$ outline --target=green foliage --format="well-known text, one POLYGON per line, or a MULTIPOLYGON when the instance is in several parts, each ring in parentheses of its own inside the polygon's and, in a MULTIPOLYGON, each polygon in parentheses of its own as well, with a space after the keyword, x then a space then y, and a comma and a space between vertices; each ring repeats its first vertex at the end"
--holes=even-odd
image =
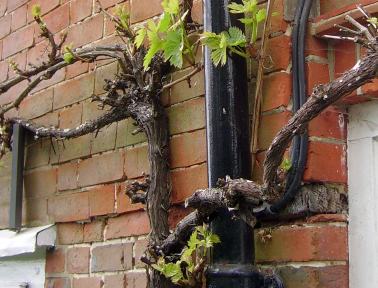
POLYGON ((63 49, 64 52, 63 57, 64 61, 68 64, 71 64, 73 61, 75 57, 72 51, 72 46, 74 45, 70 44, 69 45, 65 45, 63 49))
POLYGON ((257 4, 257 0, 243 0, 242 3, 244 4, 238 4, 234 2, 228 4, 229 12, 233 14, 244 14, 244 17, 238 20, 245 24, 246 30, 251 31, 250 43, 254 43, 257 39, 257 36, 259 24, 263 22, 266 18, 266 8, 259 9, 257 4))
POLYGON ((208 46, 211 50, 211 54, 212 60, 215 66, 221 65, 225 65, 227 58, 227 54, 228 50, 233 52, 244 57, 248 57, 245 53, 241 48, 246 47, 246 39, 244 34, 239 28, 235 27, 230 27, 228 31, 224 31, 218 34, 211 32, 204 32, 201 39, 203 44, 208 46))
POLYGON ((367 19, 368 22, 372 24, 376 29, 378 25, 378 18, 376 17, 369 17, 371 18, 367 19))
POLYGON ((115 10, 115 15, 118 17, 117 28, 119 30, 129 31, 130 29, 129 23, 130 21, 130 16, 126 6, 124 5, 118 5, 115 10))
POLYGON ((34 6, 33 4, 31 11, 32 15, 34 18, 38 18, 41 17, 41 6, 37 4, 35 4, 34 6))
POLYGON ((205 261, 208 249, 214 246, 215 244, 220 243, 219 237, 208 230, 207 230, 205 226, 198 226, 192 234, 181 254, 180 259, 174 263, 167 263, 163 257, 159 258, 157 264, 153 264, 152 267, 176 284, 190 286, 196 281, 192 280, 199 275, 197 274, 202 272, 196 269, 202 269, 205 261))
POLYGON ((240 4, 233 2, 228 5, 229 12, 233 14, 242 14, 245 16, 238 20, 245 24, 246 30, 251 32, 250 37, 246 37, 240 29, 236 27, 230 27, 228 31, 224 31, 218 34, 210 32, 204 32, 201 37, 202 43, 210 48, 212 60, 215 66, 221 65, 221 66, 225 65, 227 58, 229 52, 234 53, 243 57, 247 58, 248 56, 245 50, 247 46, 253 43, 257 40, 257 34, 259 25, 266 19, 266 8, 258 9, 257 0, 243 0, 242 4, 240 4))
POLYGON ((280 167, 283 171, 287 172, 291 169, 292 165, 291 160, 287 158, 284 158, 281 163, 280 166, 280 167))
POLYGON ((183 60, 186 56, 192 63, 194 59, 193 47, 190 43, 185 27, 184 21, 188 11, 182 13, 180 10, 179 0, 163 0, 162 5, 164 12, 161 16, 158 21, 148 20, 146 27, 139 28, 136 32, 136 36, 134 40, 134 43, 138 49, 147 39, 146 43, 148 50, 144 59, 144 69, 147 71, 154 56, 160 53, 164 56, 164 61, 168 61, 173 67, 181 68, 183 64, 183 60))

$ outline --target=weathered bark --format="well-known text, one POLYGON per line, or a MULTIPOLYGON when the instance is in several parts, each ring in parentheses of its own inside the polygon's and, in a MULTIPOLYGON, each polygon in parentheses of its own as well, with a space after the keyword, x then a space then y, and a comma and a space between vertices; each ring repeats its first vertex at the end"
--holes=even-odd
POLYGON ((267 152, 264 164, 264 170, 263 179, 266 190, 266 194, 271 201, 279 197, 276 187, 278 182, 277 177, 277 170, 282 161, 284 153, 290 142, 296 134, 300 134, 309 122, 317 116, 329 106, 337 101, 342 97, 351 93, 359 87, 375 78, 378 70, 378 52, 374 51, 359 61, 353 68, 346 72, 340 77, 327 84, 315 87, 309 99, 277 134, 267 152))
MULTIPOLYGON (((169 142, 168 119, 162 106, 156 97, 150 104, 142 105, 139 104, 129 109, 133 118, 144 131, 146 134, 148 142, 148 152, 150 168, 149 179, 149 186, 146 195, 146 207, 149 218, 151 231, 149 235, 150 246, 159 246, 168 237, 169 233, 168 216, 170 205, 170 197, 171 185, 168 162, 169 152, 169 142)), ((149 269, 149 280, 148 287, 152 288, 159 287, 166 288, 173 287, 170 281, 169 281, 157 271, 153 269, 149 269)))

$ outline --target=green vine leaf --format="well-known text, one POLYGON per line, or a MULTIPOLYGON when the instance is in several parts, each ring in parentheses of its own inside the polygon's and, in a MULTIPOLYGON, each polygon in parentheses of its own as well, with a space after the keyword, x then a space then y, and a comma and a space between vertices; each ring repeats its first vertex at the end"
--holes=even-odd
POLYGON ((135 44, 137 48, 141 48, 140 47, 143 43, 146 37, 147 31, 145 28, 139 28, 141 29, 137 30, 135 39, 134 40, 134 44, 135 44))
POLYGON ((31 13, 34 18, 41 17, 41 6, 37 4, 36 4, 32 6, 31 13))
POLYGON ((163 45, 164 55, 164 57, 165 61, 169 61, 171 65, 177 67, 177 68, 181 68, 183 64, 183 50, 184 46, 183 39, 183 30, 181 29, 177 29, 179 30, 168 31, 166 39, 163 45))
POLYGON ((130 16, 126 6, 124 5, 118 5, 115 10, 115 14, 118 18, 120 23, 120 29, 127 30, 127 31, 130 29, 129 24, 130 16))
POLYGON ((280 167, 284 172, 288 172, 291 169, 292 165, 291 160, 287 158, 284 158, 280 165, 280 167))
POLYGON ((68 64, 71 64, 75 58, 74 53, 73 55, 72 49, 73 45, 71 44, 64 46, 63 50, 64 52, 63 57, 64 61, 68 64))
POLYGON ((172 15, 178 15, 180 10, 179 7, 179 0, 163 0, 162 5, 164 12, 168 13, 172 15))
POLYGON ((228 31, 224 31, 219 34, 214 33, 210 32, 204 32, 202 35, 201 40, 203 44, 208 46, 211 50, 211 57, 214 65, 216 66, 220 65, 222 66, 226 64, 227 58, 227 54, 228 50, 241 56, 246 57, 248 56, 240 49, 246 46, 246 38, 243 32, 239 28, 235 27, 230 27, 228 31))

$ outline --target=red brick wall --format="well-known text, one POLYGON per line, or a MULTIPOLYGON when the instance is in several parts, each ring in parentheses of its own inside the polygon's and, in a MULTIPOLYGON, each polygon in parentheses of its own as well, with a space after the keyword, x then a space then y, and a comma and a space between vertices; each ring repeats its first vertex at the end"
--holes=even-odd
MULTIPOLYGON (((141 205, 132 205, 123 193, 125 180, 141 178, 148 170, 146 140, 144 136, 130 134, 135 128, 130 119, 111 125, 96 135, 88 135, 68 141, 28 140, 27 146, 25 180, 24 223, 30 226, 58 223, 58 244, 56 250, 48 253, 46 271, 48 287, 130 287, 144 287, 145 277, 139 258, 146 244, 145 236, 149 230, 147 217, 141 205)), ((348 260, 346 215, 321 215, 299 221, 280 223, 268 223, 256 231, 256 261, 262 268, 275 269, 283 276, 287 288, 348 287, 348 260), (272 235, 271 241, 261 237, 267 233, 272 235)), ((48 26, 58 35, 62 31, 68 31, 68 42, 77 47, 94 43, 117 43, 113 25, 93 7, 93 0, 0 0, 0 82, 14 75, 6 62, 13 58, 22 70, 29 63, 39 63, 48 56, 44 53, 47 42, 38 36, 39 29, 32 20, 30 9, 34 3, 40 3, 48 26)), ((197 74, 192 80, 192 89, 184 81, 162 96, 169 116, 171 137, 172 199, 174 204, 171 215, 172 225, 186 213, 178 205, 197 188, 207 186, 206 163, 204 94, 204 74, 197 74)), ((91 94, 102 95, 103 78, 111 77, 118 69, 117 65, 108 61, 100 61, 95 64, 75 64, 57 73, 52 79, 41 85, 23 102, 19 111, 11 111, 11 114, 34 119, 38 123, 66 128, 74 127, 103 113, 90 100, 91 94)), ((280 14, 273 19, 268 51, 273 64, 266 72, 263 93, 263 110, 259 134, 257 159, 252 177, 260 181, 262 163, 265 152, 278 129, 284 125, 291 115, 291 54, 290 23, 283 21, 285 0, 275 0, 275 10, 280 14)), ((309 125, 310 141, 308 161, 304 181, 309 182, 320 182, 346 189, 347 180, 346 159, 346 106, 378 96, 377 82, 362 88, 342 102, 326 110, 309 125)), ((361 50, 347 43, 329 43, 308 35, 306 53, 309 91, 317 84, 327 82, 354 65, 361 54, 361 50)), ((8 219, 10 168, 11 154, 7 153, 0 171, 0 228, 6 228, 8 219)), ((125 2, 129 7, 133 24, 161 13, 160 0, 130 0, 125 2)), ((341 7, 357 1, 320 1, 320 13, 341 13, 341 7)), ((26 83, 22 83, 0 97, 0 104, 10 102, 26 83)), ((122 0, 101 0, 102 5, 110 11, 122 0)), ((195 0, 194 15, 199 22, 201 18, 201 0, 195 0)), ((179 77, 184 71, 172 72, 172 79, 179 77)))
MULTIPOLYGON (((57 223, 58 242, 56 250, 48 252, 46 268, 47 278, 47 287, 83 287, 140 288, 145 286, 146 279, 143 266, 139 259, 146 245, 145 235, 149 232, 148 218, 141 205, 132 205, 124 193, 125 181, 140 178, 149 173, 146 140, 143 134, 131 135, 135 128, 131 120, 125 120, 102 129, 97 136, 93 134, 67 141, 34 140, 28 138, 26 156, 24 214, 24 224, 30 226, 57 223)), ((67 43, 73 43, 74 47, 96 44, 115 43, 120 40, 115 37, 113 25, 93 6, 94 0, 0 0, 0 81, 15 75, 8 67, 7 61, 13 59, 23 70, 28 63, 39 63, 47 58, 46 41, 39 37, 39 27, 32 21, 31 8, 33 4, 40 3, 48 27, 58 36, 63 30, 68 33, 67 43)), ((194 189, 207 186, 204 101, 204 84, 203 73, 198 73, 191 81, 192 89, 184 81, 164 94, 163 99, 170 120, 171 142, 170 164, 172 173, 172 200, 174 204, 171 215, 172 225, 186 213, 178 206, 194 189)), ((103 113, 90 99, 91 95, 102 95, 105 78, 111 78, 118 69, 116 62, 99 61, 95 64, 75 64, 57 73, 52 79, 41 85, 23 102, 19 111, 12 111, 12 114, 33 119, 39 123, 67 128, 74 127, 103 113)), ((160 1, 142 0, 135 1, 101 0, 102 6, 112 12, 116 4, 122 2, 130 8, 132 23, 138 23, 161 13, 160 1)), ((9 152, 4 159, 0 173, 0 228, 6 228, 8 223, 9 189, 11 156, 9 152)), ((0 96, 0 103, 4 104, 15 98, 23 84, 0 96)), ((198 21, 202 20, 201 2, 196 0, 193 14, 198 21)), ((171 75, 174 80, 186 71, 175 71, 171 75)))

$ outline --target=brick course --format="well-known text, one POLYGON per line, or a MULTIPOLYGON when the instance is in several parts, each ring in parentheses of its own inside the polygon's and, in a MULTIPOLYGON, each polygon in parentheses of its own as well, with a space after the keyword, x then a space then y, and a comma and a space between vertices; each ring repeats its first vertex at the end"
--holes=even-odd
MULTIPOLYGON (((142 205, 131 203, 124 194, 125 181, 142 178, 149 173, 146 138, 143 133, 132 135, 135 128, 132 120, 128 119, 104 128, 96 135, 89 135, 66 141, 28 141, 25 178, 25 224, 30 225, 57 223, 57 248, 47 254, 46 271, 47 287, 84 288, 142 288, 146 286, 146 276, 140 258, 146 246, 149 222, 142 205)), ((47 60, 46 41, 39 36, 40 30, 31 17, 31 6, 37 3, 41 5, 43 18, 58 39, 61 31, 68 31, 67 44, 72 43, 74 47, 82 47, 91 43, 112 44, 119 42, 114 36, 114 26, 99 12, 93 0, 0 0, 0 82, 16 74, 6 64, 12 58, 23 70, 29 62, 37 64, 47 60)), ((335 216, 324 215, 307 220, 305 226, 276 225, 271 242, 263 243, 256 238, 256 257, 259 264, 276 268, 289 288, 348 287, 347 229, 344 215, 335 216), (317 261, 321 267, 311 267, 306 264, 310 261, 317 261), (286 263, 295 262, 295 269, 286 263)), ((204 73, 196 73, 190 82, 182 82, 164 93, 162 99, 169 117, 170 141, 170 164, 172 180, 172 202, 177 204, 171 208, 170 222, 171 227, 189 212, 179 206, 195 189, 207 186, 204 73)), ((96 64, 77 63, 58 72, 49 80, 41 83, 13 114, 34 119, 38 123, 68 128, 93 119, 105 113, 89 100, 93 94, 103 94, 104 79, 111 79, 118 68, 117 63, 104 60, 96 64)), ((261 177, 261 167, 265 152, 278 129, 284 125, 291 115, 291 44, 289 23, 283 20, 285 0, 276 0, 274 10, 280 15, 273 17, 268 50, 271 61, 267 60, 263 88, 263 113, 260 124, 258 154, 253 177, 261 177)), ((345 152, 346 120, 343 109, 331 107, 309 124, 310 143, 308 161, 304 181, 310 181, 345 184, 347 180, 345 152)), ((308 35, 306 49, 309 91, 315 86, 341 74, 344 70, 353 66, 360 55, 353 44, 337 42, 331 47, 326 42, 308 35), (333 55, 334 63, 328 58, 333 55)), ((102 6, 112 13, 116 4, 126 4, 131 13, 131 23, 139 23, 162 12, 159 0, 100 0, 102 6)), ((9 194, 9 173, 3 175, 0 168, 0 227, 7 227, 9 194)), ((378 81, 373 81, 337 105, 347 105, 378 96, 378 81)), ((321 1, 321 12, 334 13, 341 7, 357 1, 321 1)), ((26 81, 0 96, 0 104, 10 102, 25 88, 26 81)), ((194 0, 193 19, 202 23, 202 1, 194 0)), ((172 71, 172 80, 181 77, 190 67, 183 71, 172 71)))

